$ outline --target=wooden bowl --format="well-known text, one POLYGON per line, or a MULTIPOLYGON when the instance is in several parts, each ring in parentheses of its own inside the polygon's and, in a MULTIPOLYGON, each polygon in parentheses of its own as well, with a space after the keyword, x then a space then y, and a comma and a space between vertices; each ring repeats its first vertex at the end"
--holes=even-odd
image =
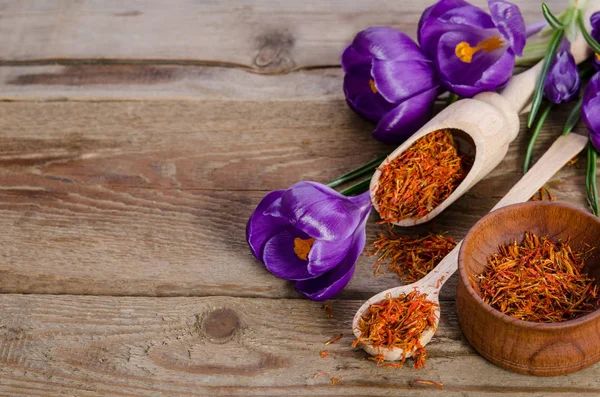
MULTIPOLYGON (((534 323, 513 318, 504 314, 485 303, 471 285, 469 278, 481 273, 490 255, 497 252, 499 246, 516 240, 521 241, 526 231, 542 236, 547 236, 553 241, 570 239, 572 249, 579 249, 586 243, 594 247, 600 247, 600 220, 590 214, 566 205, 547 202, 529 202, 505 207, 489 213, 473 226, 463 241, 458 260, 459 276, 456 299, 460 326, 467 340, 484 358, 501 367, 520 373, 542 376, 554 376, 578 371, 600 360, 600 309, 574 320, 558 323, 534 323)), ((590 275, 600 281, 600 251, 586 261, 586 266, 590 275)))

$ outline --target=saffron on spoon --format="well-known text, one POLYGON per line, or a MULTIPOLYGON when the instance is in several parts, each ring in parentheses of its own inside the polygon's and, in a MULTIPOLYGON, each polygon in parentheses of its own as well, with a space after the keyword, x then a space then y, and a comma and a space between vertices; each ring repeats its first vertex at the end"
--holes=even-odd
POLYGON ((591 255, 594 248, 588 246, 580 250, 572 250, 569 240, 562 242, 553 242, 547 237, 539 237, 532 233, 525 233, 523 240, 500 246, 499 252, 489 257, 483 271, 472 284, 474 288, 485 302, 497 310, 512 317, 531 322, 550 323, 568 321, 593 311, 598 307, 598 288, 593 277, 588 276, 584 263, 591 255))
POLYGON ((470 168, 471 160, 468 156, 460 154, 455 143, 451 130, 444 129, 432 132, 418 139, 405 151, 399 156, 387 164, 380 168, 381 174, 375 194, 375 199, 383 223, 396 222, 409 218, 422 218, 447 199, 466 176, 470 168))
POLYGON ((456 242, 453 238, 445 236, 441 234, 429 234, 422 237, 413 237, 396 235, 390 227, 386 236, 382 232, 376 241, 372 243, 374 250, 368 253, 378 257, 373 267, 374 272, 376 276, 384 272, 380 269, 386 262, 388 265, 388 269, 398 274, 401 279, 409 282, 413 282, 417 281, 425 276, 456 246, 456 242))
POLYGON ((361 336, 354 341, 352 346, 356 347, 359 343, 371 345, 375 348, 399 348, 403 350, 401 362, 394 364, 383 364, 383 355, 373 358, 379 365, 401 367, 406 362, 406 352, 412 352, 415 368, 425 367, 426 361, 426 353, 425 348, 420 342, 421 333, 430 327, 434 327, 437 319, 436 310, 440 305, 427 300, 427 294, 422 294, 415 290, 406 295, 401 295, 394 298, 388 296, 385 300, 371 305, 359 320, 357 327, 361 336))

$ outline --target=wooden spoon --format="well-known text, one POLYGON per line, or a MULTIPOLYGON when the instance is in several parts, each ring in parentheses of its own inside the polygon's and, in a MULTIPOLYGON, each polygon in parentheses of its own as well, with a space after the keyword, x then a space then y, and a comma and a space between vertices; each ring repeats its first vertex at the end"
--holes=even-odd
MULTIPOLYGON (((422 218, 408 218, 392 223, 399 226, 411 226, 427 222, 439 214, 497 166, 507 153, 509 145, 518 134, 520 125, 518 114, 530 103, 542 66, 541 62, 529 70, 512 78, 509 84, 500 94, 493 92, 481 93, 470 99, 462 99, 444 109, 387 157, 374 173, 370 184, 371 200, 375 209, 379 212, 378 202, 375 197, 382 168, 405 151, 418 139, 434 131, 445 129, 452 130, 455 139, 465 153, 474 157, 474 162, 466 177, 455 189, 450 196, 422 218)), ((589 49, 580 33, 578 39, 572 43, 571 50, 576 62, 580 63, 588 57, 589 49)), ((588 21, 592 12, 600 9, 600 1, 588 4, 585 20, 588 21)))
MULTIPOLYGON (((511 204, 527 201, 557 172, 571 159, 583 150, 588 141, 587 137, 573 133, 566 136, 560 136, 547 151, 530 170, 496 205, 492 210, 511 204)), ((358 327, 358 322, 370 305, 382 301, 389 295, 393 297, 409 293, 414 290, 427 294, 427 299, 439 305, 439 291, 443 285, 458 268, 457 260, 462 240, 433 270, 420 280, 414 283, 386 290, 372 297, 363 304, 354 317, 352 327, 356 337, 360 339, 361 333, 358 327)), ((362 348, 371 355, 382 355, 385 360, 395 361, 401 359, 404 352, 399 348, 375 348, 371 345, 363 343, 362 348)), ((425 330, 420 338, 421 345, 425 346, 432 338, 437 328, 440 313, 438 308, 436 313, 437 317, 435 326, 425 330)), ((405 352, 405 357, 410 357, 413 352, 405 352)))

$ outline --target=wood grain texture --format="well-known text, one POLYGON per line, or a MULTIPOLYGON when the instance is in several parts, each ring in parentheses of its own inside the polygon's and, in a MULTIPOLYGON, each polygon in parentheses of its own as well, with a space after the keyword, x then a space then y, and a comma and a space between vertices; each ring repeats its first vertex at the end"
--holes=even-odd
MULTIPOLYGON (((479 291, 475 291, 470 285, 484 270, 491 255, 497 254, 499 246, 521 240, 525 231, 541 236, 546 236, 552 241, 569 241, 574 252, 583 252, 589 247, 600 246, 600 221, 593 215, 562 204, 537 202, 521 204, 500 209, 486 216, 474 226, 464 239, 459 258, 459 280, 456 299, 461 328, 466 338, 476 350, 493 363, 519 373, 542 376, 554 376, 574 372, 598 362, 600 358, 600 310, 574 320, 552 324, 526 322, 504 315, 481 300, 479 291)), ((597 279, 600 272, 600 262, 596 256, 586 261, 590 276, 597 279)))
POLYGON ((477 354, 463 341, 452 304, 442 304, 442 322, 438 333, 428 347, 427 369, 416 370, 408 366, 400 370, 377 368, 361 350, 351 348, 350 320, 361 301, 332 301, 334 319, 327 319, 318 303, 300 300, 244 299, 222 297, 202 298, 131 298, 70 296, 2 295, 0 301, 0 394, 15 396, 137 396, 276 395, 307 396, 311 395, 384 396, 401 394, 408 396, 495 396, 505 393, 512 396, 538 396, 597 395, 600 391, 597 366, 560 378, 537 379, 534 385, 530 377, 510 373, 490 364, 477 354), (444 382, 444 391, 412 384, 417 379, 444 382), (343 339, 326 347, 323 342, 341 333, 343 339), (330 376, 343 377, 342 383, 331 387, 330 376), (319 351, 329 349, 328 357, 320 358, 319 351), (330 374, 313 379, 315 374, 323 371, 330 374))
MULTIPOLYGON (((213 2, 199 2, 191 0, 122 2, 117 0, 98 2, 87 0, 68 2, 53 0, 42 2, 10 0, 0 4, 0 36, 4 38, 0 43, 0 61, 6 64, 72 62, 77 61, 94 62, 98 60, 121 63, 140 62, 165 62, 239 66, 263 73, 279 73, 299 69, 339 65, 339 55, 357 32, 370 26, 389 26, 399 28, 416 38, 416 26, 422 10, 434 1, 412 2, 398 2, 383 0, 364 2, 360 1, 326 2, 315 0, 296 2, 270 0, 259 2, 248 0, 232 0, 213 2)), ((541 19, 540 1, 517 0, 528 23, 541 19)), ((547 2, 552 9, 561 9, 564 2, 557 0, 547 2)), ((477 0, 473 2, 485 7, 485 0, 477 0)))
POLYGON ((254 100, 268 101, 279 100, 308 100, 343 99, 342 81, 344 76, 341 68, 330 68, 299 71, 283 75, 275 75, 265 76, 251 73, 244 69, 213 66, 161 65, 119 64, 76 65, 0 66, 0 100, 144 100, 188 100, 192 101, 221 100, 241 101, 254 100))
MULTIPOLYGON (((359 119, 341 101, 230 102, 226 101, 188 102, 104 102, 0 103, 0 226, 5 232, 0 235, 0 292, 115 295, 188 296, 221 295, 275 297, 298 297, 291 284, 273 276, 251 257, 245 242, 245 224, 252 210, 268 190, 285 188, 300 180, 326 181, 390 149, 370 138, 371 125, 359 119)), ((446 232, 458 239, 519 180, 527 134, 518 136, 501 165, 434 221, 421 227, 406 229, 406 233, 421 233, 431 230, 446 232)), ((396 275, 372 276, 373 257, 361 256, 354 278, 340 298, 364 299, 400 283, 396 275)), ((565 167, 548 186, 558 199, 586 209, 583 167, 565 167)), ((566 110, 553 114, 540 137, 536 154, 543 152, 555 138, 559 124, 566 116, 566 110)), ((368 229, 368 243, 386 228, 372 214, 368 229)), ((441 299, 453 299, 456 283, 454 278, 442 291, 441 299)))

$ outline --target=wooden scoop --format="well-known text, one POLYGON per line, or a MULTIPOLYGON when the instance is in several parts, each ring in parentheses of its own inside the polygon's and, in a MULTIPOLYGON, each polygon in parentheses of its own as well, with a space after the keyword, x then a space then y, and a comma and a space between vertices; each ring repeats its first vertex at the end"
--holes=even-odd
MULTIPOLYGON (((444 129, 451 129, 456 140, 465 154, 474 156, 473 165, 465 178, 455 189, 450 196, 425 216, 418 218, 408 218, 392 223, 399 226, 411 226, 427 222, 439 214, 461 196, 498 165, 507 153, 509 144, 514 140, 519 131, 519 113, 530 103, 542 66, 542 61, 525 72, 513 77, 508 85, 501 93, 489 92, 481 93, 470 99, 462 99, 444 109, 387 157, 374 173, 370 184, 371 200, 375 208, 379 213, 379 207, 375 195, 381 173, 380 169, 407 150, 415 141, 431 132, 444 129)), ((580 33, 578 39, 572 43, 571 50, 577 63, 584 61, 589 53, 587 44, 580 33)), ((600 2, 590 3, 586 11, 586 22, 594 10, 600 9, 600 2)))
MULTIPOLYGON (((496 205, 492 210, 511 204, 527 201, 558 171, 571 159, 584 149, 589 138, 572 133, 566 136, 560 136, 548 150, 531 169, 496 205)), ((382 301, 389 295, 393 297, 409 293, 416 289, 421 293, 427 294, 427 299, 439 305, 439 291, 443 285, 458 268, 457 260, 462 240, 430 273, 417 282, 411 284, 389 289, 374 296, 365 302, 357 312, 353 320, 353 331, 356 337, 360 339, 361 333, 358 327, 358 322, 370 305, 382 301)), ((382 354, 385 360, 395 361, 401 359, 404 352, 399 348, 375 348, 369 344, 361 344, 362 348, 371 355, 378 355, 382 354)), ((437 319, 434 327, 426 329, 420 338, 421 345, 425 346, 432 338, 438 325, 440 312, 439 307, 436 313, 437 319)), ((413 352, 405 352, 405 357, 410 357, 413 352)))

